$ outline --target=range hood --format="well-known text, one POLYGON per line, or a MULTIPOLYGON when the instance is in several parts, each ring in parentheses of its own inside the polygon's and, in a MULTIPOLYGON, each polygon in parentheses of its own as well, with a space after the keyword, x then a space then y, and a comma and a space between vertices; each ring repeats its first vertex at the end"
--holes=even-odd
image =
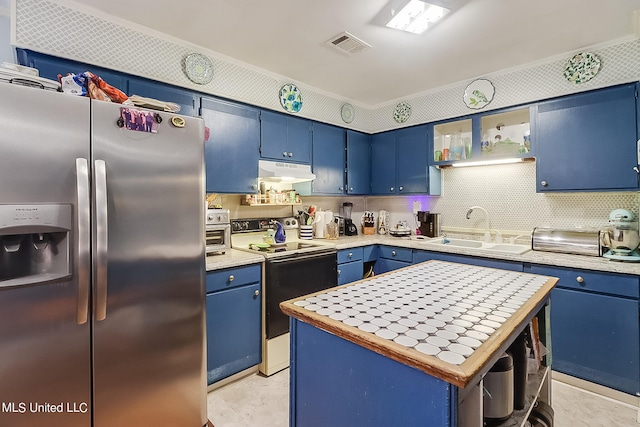
POLYGON ((310 165, 271 161, 259 160, 259 179, 263 181, 297 183, 311 181, 315 179, 316 175, 312 173, 310 165))

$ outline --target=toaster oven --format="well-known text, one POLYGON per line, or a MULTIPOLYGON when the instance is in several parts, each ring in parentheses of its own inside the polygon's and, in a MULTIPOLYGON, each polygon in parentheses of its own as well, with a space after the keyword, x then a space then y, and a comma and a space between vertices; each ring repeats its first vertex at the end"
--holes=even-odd
POLYGON ((231 229, 229 217, 229 210, 225 209, 207 209, 206 218, 205 238, 206 254, 224 253, 231 248, 231 229))

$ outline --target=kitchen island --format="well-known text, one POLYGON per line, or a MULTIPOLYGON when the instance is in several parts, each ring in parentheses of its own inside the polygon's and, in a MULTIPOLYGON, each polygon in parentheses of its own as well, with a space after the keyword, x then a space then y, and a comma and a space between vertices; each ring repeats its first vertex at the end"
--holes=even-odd
MULTIPOLYGON (((430 261, 282 303, 281 309, 291 317, 291 377, 290 426, 297 426, 453 426, 482 425, 482 396, 481 379, 534 317, 540 318, 542 342, 549 348, 547 300, 557 279, 549 277, 439 261, 430 261)), ((523 419, 538 394, 548 369, 543 367, 534 380, 523 419)))

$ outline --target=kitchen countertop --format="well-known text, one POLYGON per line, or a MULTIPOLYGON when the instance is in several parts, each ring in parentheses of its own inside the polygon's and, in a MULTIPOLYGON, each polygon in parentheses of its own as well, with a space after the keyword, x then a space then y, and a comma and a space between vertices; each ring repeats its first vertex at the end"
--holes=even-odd
POLYGON ((558 279, 539 275, 440 261, 429 261, 346 285, 283 302, 279 305, 285 314, 433 376, 463 388, 470 384, 489 369, 491 365, 543 306, 558 279))
POLYGON ((245 265, 255 264, 264 262, 265 258, 259 254, 255 254, 244 251, 229 249, 223 254, 208 255, 206 258, 206 270, 209 271, 237 267, 245 265))
MULTIPOLYGON (((424 241, 401 237, 396 237, 384 235, 359 235, 357 236, 342 236, 337 240, 315 239, 310 241, 314 243, 333 245, 339 250, 371 245, 382 244, 421 250, 504 260, 529 263, 606 272, 640 275, 640 263, 633 263, 613 261, 603 257, 598 257, 537 251, 532 250, 520 255, 515 254, 482 252, 461 248, 444 246, 436 248, 425 245, 424 241)), ((224 254, 207 256, 207 271, 263 262, 265 258, 260 255, 237 250, 231 249, 224 254)))
POLYGON ((330 241, 335 243, 338 250, 377 244, 389 245, 414 249, 479 257, 547 265, 598 271, 640 275, 640 263, 634 263, 614 261, 603 257, 598 257, 538 251, 531 250, 521 255, 505 253, 480 252, 476 250, 444 246, 436 248, 425 245, 424 241, 407 238, 381 235, 341 236, 338 240, 330 241))

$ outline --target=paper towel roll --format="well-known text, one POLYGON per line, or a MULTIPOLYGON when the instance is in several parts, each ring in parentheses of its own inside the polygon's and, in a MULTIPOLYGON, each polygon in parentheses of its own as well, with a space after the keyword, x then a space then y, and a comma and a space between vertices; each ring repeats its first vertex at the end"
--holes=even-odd
POLYGON ((326 211, 324 211, 324 219, 325 225, 331 222, 333 222, 334 218, 334 215, 332 211, 328 210, 326 211))
POLYGON ((314 236, 314 238, 325 238, 325 225, 326 227, 324 212, 316 212, 316 213, 313 224, 314 236))

